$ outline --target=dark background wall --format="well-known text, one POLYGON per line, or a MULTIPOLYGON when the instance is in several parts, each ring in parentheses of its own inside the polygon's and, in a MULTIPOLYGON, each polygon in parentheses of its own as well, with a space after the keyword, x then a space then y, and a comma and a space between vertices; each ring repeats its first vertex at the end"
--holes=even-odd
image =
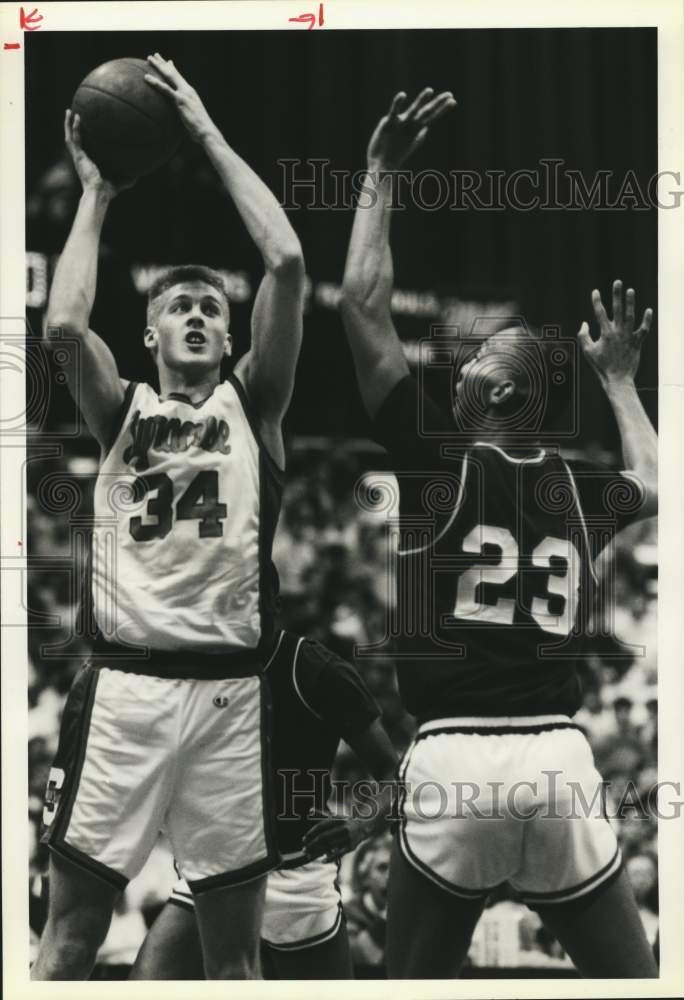
MULTIPOLYGON (((613 171, 612 194, 632 169, 644 190, 657 168, 656 29, 519 30, 87 33, 39 33, 26 37, 27 249, 54 255, 62 246, 73 207, 64 188, 61 210, 49 201, 59 178, 45 173, 62 155, 62 117, 80 80, 99 63, 123 55, 143 56, 156 50, 174 61, 199 92, 231 144, 283 199, 283 158, 326 158, 333 169, 359 170, 371 130, 399 88, 412 93, 426 85, 453 91, 460 105, 450 119, 439 123, 411 164, 413 169, 504 171, 539 168, 541 158, 559 158, 590 181, 598 170, 613 171)), ((637 288, 637 309, 657 304, 657 218, 656 209, 491 211, 422 211, 415 207, 397 214, 392 227, 397 287, 479 302, 515 300, 530 323, 560 325, 565 336, 574 336, 581 320, 590 318, 589 291, 599 286, 607 297, 614 276, 637 288)), ((114 201, 105 232, 106 255, 101 264, 101 289, 92 324, 112 345, 124 376, 153 377, 142 343, 145 299, 134 290, 130 277, 131 264, 199 261, 247 273, 254 288, 260 276, 260 260, 197 146, 186 140, 174 160, 114 201)), ((288 429, 296 433, 362 435, 366 429, 338 314, 313 303, 307 314, 303 354, 288 429)), ((289 213, 305 250, 308 273, 314 283, 340 281, 351 223, 351 210, 316 211, 302 207, 289 213)), ((582 369, 583 439, 615 448, 615 428, 594 378, 582 369)), ((657 353, 654 335, 645 350, 638 381, 651 418, 656 418, 657 353)), ((239 354, 247 346, 250 301, 234 306, 232 327, 239 354)), ((397 316, 401 336, 415 339, 428 334, 429 319, 397 316)), ((53 413, 66 420, 69 404, 57 395, 53 413)))

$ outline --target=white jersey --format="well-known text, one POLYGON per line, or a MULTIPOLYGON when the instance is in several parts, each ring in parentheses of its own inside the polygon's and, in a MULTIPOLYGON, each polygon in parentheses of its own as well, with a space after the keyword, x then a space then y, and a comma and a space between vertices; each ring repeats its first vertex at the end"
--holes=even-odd
POLYGON ((161 399, 150 385, 132 383, 128 388, 119 432, 102 464, 95 487, 92 562, 92 593, 95 622, 102 637, 109 643, 143 645, 153 649, 218 653, 255 649, 271 630, 278 580, 271 562, 271 547, 279 510, 282 488, 278 469, 260 444, 250 420, 244 390, 233 375, 201 403, 194 404, 179 393, 161 399))

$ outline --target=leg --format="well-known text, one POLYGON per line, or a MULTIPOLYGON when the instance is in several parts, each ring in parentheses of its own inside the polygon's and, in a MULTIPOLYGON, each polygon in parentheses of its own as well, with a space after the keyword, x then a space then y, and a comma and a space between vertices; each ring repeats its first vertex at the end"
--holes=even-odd
POLYGON ((596 894, 584 905, 573 903, 538 906, 537 910, 546 927, 556 936, 582 975, 588 978, 657 978, 659 974, 654 955, 647 941, 631 888, 624 870, 607 888, 596 890, 596 894))
POLYGON ((237 886, 212 890, 199 894, 195 898, 195 909, 204 957, 206 979, 260 979, 259 958, 259 944, 266 885, 266 875, 258 879, 237 886))
POLYGON ((485 899, 469 900, 462 899, 440 888, 406 862, 395 840, 391 861, 388 888, 387 955, 388 978, 456 978, 467 954, 474 929, 484 907, 485 899))
POLYGON ((263 948, 268 955, 269 963, 278 979, 287 980, 321 980, 354 979, 346 925, 343 922, 334 936, 328 940, 312 947, 293 950, 275 949, 264 942, 263 948))
POLYGON ((98 949, 105 939, 110 924, 113 908, 119 891, 96 876, 52 853, 49 872, 49 905, 47 922, 42 935, 37 958, 31 970, 32 980, 86 980, 92 970, 98 949))
POLYGON ((201 980, 205 978, 201 944, 194 910, 171 903, 167 903, 148 932, 139 952, 129 978, 136 980, 201 980))

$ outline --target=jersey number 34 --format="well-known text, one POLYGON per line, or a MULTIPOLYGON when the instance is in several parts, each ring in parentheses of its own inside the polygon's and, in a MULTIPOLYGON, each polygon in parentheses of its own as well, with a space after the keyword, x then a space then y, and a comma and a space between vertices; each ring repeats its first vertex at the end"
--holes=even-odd
MULTIPOLYGON (((176 503, 176 520, 198 519, 199 538, 219 538, 223 533, 222 519, 226 517, 227 510, 226 505, 218 501, 218 472, 214 470, 202 470, 196 475, 176 503)), ((165 538, 173 526, 173 482, 164 472, 136 479, 134 486, 135 499, 140 500, 147 494, 156 491, 156 495, 148 500, 145 518, 152 517, 154 521, 149 521, 140 516, 131 517, 129 528, 131 536, 139 542, 165 538)))

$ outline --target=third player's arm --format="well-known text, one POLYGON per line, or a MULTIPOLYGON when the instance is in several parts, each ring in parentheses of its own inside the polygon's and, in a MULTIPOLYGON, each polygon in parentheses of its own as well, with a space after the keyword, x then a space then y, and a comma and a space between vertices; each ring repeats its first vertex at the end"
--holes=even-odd
POLYGON ((332 858, 355 848, 364 840, 374 836, 385 830, 390 820, 397 791, 396 773, 398 761, 397 754, 380 720, 376 719, 365 730, 346 737, 346 741, 377 784, 364 789, 368 794, 363 797, 363 805, 370 812, 369 816, 330 817, 320 821, 305 834, 303 847, 310 858, 322 855, 332 858))
POLYGON ((396 94, 389 112, 380 122, 369 143, 367 171, 355 213, 342 288, 341 311, 353 358, 362 400, 367 411, 373 419, 391 390, 409 371, 391 316, 391 297, 393 285, 393 265, 389 239, 391 214, 392 178, 389 172, 397 168, 424 139, 429 125, 455 103, 451 94, 446 93, 434 98, 432 89, 427 89, 403 112, 406 94, 396 94))
POLYGON ((621 280, 613 282, 613 319, 609 319, 597 289, 591 294, 594 312, 600 328, 600 337, 595 342, 590 336, 588 324, 583 323, 579 336, 584 355, 597 373, 615 416, 621 439, 624 471, 634 475, 646 494, 639 516, 643 518, 657 514, 657 434, 644 409, 635 386, 635 377, 639 364, 642 344, 651 327, 653 310, 646 309, 639 327, 635 330, 635 294, 633 289, 627 289, 624 305, 621 280))

